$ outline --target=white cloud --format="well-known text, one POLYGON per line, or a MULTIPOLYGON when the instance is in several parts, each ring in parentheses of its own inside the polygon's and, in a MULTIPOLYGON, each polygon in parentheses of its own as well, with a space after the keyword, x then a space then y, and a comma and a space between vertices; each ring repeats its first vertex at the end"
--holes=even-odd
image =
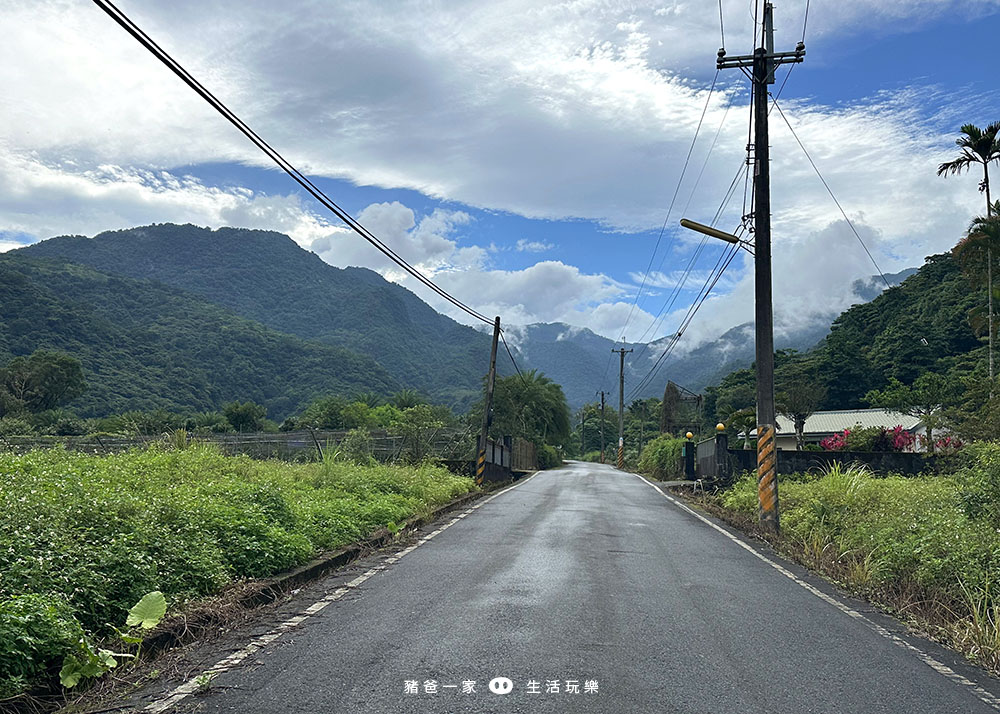
POLYGON ((515 246, 516 250, 522 252, 530 252, 535 253, 546 252, 554 248, 554 244, 548 243, 541 241, 531 241, 524 239, 519 239, 515 246))
MULTIPOLYGON (((674 184, 706 94, 674 68, 711 67, 718 38, 715 12, 689 3, 641 4, 619 0, 460 2, 341 3, 177 2, 166 5, 146 1, 130 3, 129 12, 239 114, 306 171, 375 185, 412 188, 434 196, 532 217, 593 219, 619 229, 649 228, 661 222, 666 189, 674 184)), ((0 78, 10 100, 0 137, 18 150, 37 150, 45 160, 79 159, 84 163, 167 167, 222 160, 268 163, 247 142, 93 6, 64 0, 9 0, 4 24, 11 29, 0 51, 0 78)), ((868 198, 858 207, 874 215, 877 206, 870 197, 886 190, 914 188, 914 180, 894 178, 891 157, 879 150, 878 134, 902 135, 904 150, 943 145, 889 101, 878 112, 822 107, 795 112, 811 123, 810 134, 835 133, 822 158, 847 170, 860 169, 868 198), (884 129, 874 135, 866 129, 876 120, 884 129), (870 168, 854 162, 867 155, 870 168)), ((995 2, 942 0, 870 2, 852 1, 814 6, 810 23, 817 34, 851 30, 859 17, 921 23, 946 12, 971 16, 997 6, 995 2)), ((746 140, 735 118, 723 132, 703 186, 715 201, 729 183, 728 157, 735 167, 746 140)), ((731 36, 749 36, 749 18, 743 0, 725 2, 731 36)), ((706 135, 717 126, 734 89, 718 91, 706 118, 706 135)), ((798 0, 780 8, 784 18, 799 18, 804 2, 798 0)), ((792 36, 798 19, 780 23, 792 36)), ((702 215, 715 209, 707 203, 694 207, 702 215)))
POLYGON ((62 234, 94 234, 104 231, 157 222, 193 223, 213 227, 228 225, 275 230, 285 233, 303 245, 309 245, 317 237, 333 230, 331 226, 303 207, 297 196, 271 196, 256 193, 244 187, 220 188, 206 185, 193 177, 146 169, 139 169, 107 164, 92 168, 83 168, 68 162, 57 164, 43 162, 36 156, 4 150, 0 155, 0 213, 3 217, 1 231, 44 238, 62 234))
MULTIPOLYGON (((434 197, 528 217, 591 219, 616 230, 658 228, 702 109, 719 37, 715 8, 688 2, 473 0, 332 3, 201 0, 134 0, 125 8, 156 39, 305 172, 384 187, 411 188, 434 197)), ((4 0, 5 41, 0 46, 0 79, 6 98, 0 132, 0 231, 32 234, 87 233, 157 221, 262 227, 283 231, 336 265, 368 265, 405 284, 405 279, 367 243, 318 217, 295 198, 203 184, 177 168, 216 160, 267 164, 243 138, 91 4, 65 0, 4 0)), ((919 264, 925 254, 948 248, 980 204, 974 177, 940 180, 933 169, 953 152, 952 137, 926 108, 939 98, 931 87, 866 97, 851 105, 789 102, 786 111, 832 187, 874 243, 874 252, 886 271, 919 264)), ((369 206, 359 217, 392 247, 482 312, 502 311, 508 321, 563 320, 615 337, 631 310, 631 287, 576 269, 569 253, 516 272, 491 268, 489 248, 472 245, 461 234, 471 218, 463 211, 441 210, 422 216, 394 202, 369 206)), ((795 308, 780 318, 792 322, 844 304, 843 286, 873 271, 776 112, 772 115, 776 288, 795 308)), ((944 16, 974 18, 997 10, 998 0, 845 0, 811 7, 809 63, 825 61, 813 48, 855 33, 859 20, 888 32, 905 31, 944 16)), ((743 155, 746 127, 725 106, 743 101, 734 78, 711 101, 681 199, 685 201, 714 131, 727 119, 687 215, 705 220, 713 214, 743 155)), ((738 262, 731 269, 732 295, 708 300, 688 337, 717 332, 748 317, 750 273, 738 262)), ((734 54, 751 29, 745 0, 724 0, 726 31, 734 54)), ((795 44, 805 0, 792 0, 780 6, 779 45, 795 44)), ((651 288, 672 288, 678 273, 654 264, 651 288)), ((721 225, 734 228, 742 206, 726 210, 721 225)), ((629 323, 644 328, 653 317, 642 312, 629 323)), ((543 244, 529 240, 515 247, 530 252, 543 244)), ((644 266, 649 254, 636 254, 634 265, 644 266)), ((808 81, 805 67, 791 81, 808 81)), ((965 107, 983 99, 964 96, 965 107)))

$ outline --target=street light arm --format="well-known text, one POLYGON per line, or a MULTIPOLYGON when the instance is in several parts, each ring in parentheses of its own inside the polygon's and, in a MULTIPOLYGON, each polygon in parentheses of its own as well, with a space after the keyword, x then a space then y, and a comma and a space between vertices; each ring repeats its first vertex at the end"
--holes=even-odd
POLYGON ((680 219, 681 226, 708 236, 716 238, 732 244, 739 244, 740 240, 737 236, 697 222, 686 219, 680 219))

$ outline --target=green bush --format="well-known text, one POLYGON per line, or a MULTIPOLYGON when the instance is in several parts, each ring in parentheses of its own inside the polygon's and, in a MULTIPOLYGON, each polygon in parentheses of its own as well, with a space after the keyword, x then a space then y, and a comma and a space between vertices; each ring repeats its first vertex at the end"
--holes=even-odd
POLYGON ((638 461, 638 471, 658 480, 677 479, 684 477, 683 450, 685 439, 675 438, 669 434, 662 434, 646 444, 638 461))
POLYGON ((1000 529, 1000 443, 978 443, 967 446, 963 457, 967 464, 955 474, 961 487, 960 496, 964 512, 971 518, 987 521, 1000 529))
POLYGON ((588 452, 581 457, 581 460, 588 462, 600 462, 601 452, 598 450, 588 452))
POLYGON ((349 461, 359 464, 370 464, 373 460, 374 440, 367 428, 355 428, 350 430, 343 440, 338 446, 342 456, 349 461))
POLYGON ((0 600, 0 699, 15 695, 29 687, 44 676, 52 674, 62 662, 63 656, 77 644, 84 634, 69 605, 60 598, 48 595, 28 594, 13 596, 6 600, 0 600))
MULTIPOLYGON (((124 613, 146 593, 159 589, 174 602, 213 593, 233 579, 267 577, 308 561, 319 550, 340 546, 445 502, 471 489, 472 481, 435 466, 408 467, 384 465, 363 466, 331 460, 310 464, 254 461, 245 457, 228 457, 203 444, 193 444, 182 450, 148 449, 103 457, 57 450, 34 451, 23 455, 0 454, 0 611, 0 667, 20 656, 21 646, 1 628, 25 608, 64 602, 63 608, 51 612, 50 623, 61 623, 70 615, 89 636, 109 636, 109 623, 120 622, 124 613), (24 594, 37 595, 41 600, 18 600, 24 594)), ((38 644, 46 663, 50 654, 63 652, 66 636, 45 635, 38 644)), ((49 627, 49 621, 36 614, 33 621, 49 627)), ((24 676, 14 688, 28 686, 24 676)))
MULTIPOLYGON (((780 489, 782 537, 815 565, 831 569, 851 584, 875 592, 909 593, 961 613, 965 605, 964 588, 984 588, 1000 564, 1000 539, 994 518, 1000 512, 999 491, 992 490, 997 471, 998 446, 988 449, 992 473, 981 460, 974 475, 876 478, 866 469, 833 467, 824 475, 782 480, 780 489), (983 488, 977 491, 969 487, 981 474, 983 488)), ((720 502, 727 508, 753 516, 757 513, 757 485, 755 477, 748 473, 723 494, 720 502)))
POLYGON ((560 452, 553 446, 546 444, 537 445, 537 460, 539 469, 546 469, 555 468, 562 465, 563 461, 560 452))

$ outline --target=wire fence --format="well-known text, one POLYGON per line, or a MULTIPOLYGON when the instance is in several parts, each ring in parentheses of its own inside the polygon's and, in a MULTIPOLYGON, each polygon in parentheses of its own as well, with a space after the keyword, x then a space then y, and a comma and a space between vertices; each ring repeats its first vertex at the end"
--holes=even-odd
MULTIPOLYGON (((0 436, 0 449, 21 453, 36 449, 61 448, 93 454, 108 454, 157 445, 165 446, 200 442, 214 445, 227 455, 245 455, 261 459, 271 458, 294 461, 318 460, 327 452, 334 453, 345 444, 351 431, 343 430, 306 430, 274 433, 198 434, 179 432, 150 435, 115 436, 109 435, 65 436, 0 436)), ((441 428, 425 433, 406 436, 379 430, 369 431, 365 446, 377 461, 390 462, 414 456, 436 458, 444 460, 473 460, 476 440, 466 428, 441 428)))

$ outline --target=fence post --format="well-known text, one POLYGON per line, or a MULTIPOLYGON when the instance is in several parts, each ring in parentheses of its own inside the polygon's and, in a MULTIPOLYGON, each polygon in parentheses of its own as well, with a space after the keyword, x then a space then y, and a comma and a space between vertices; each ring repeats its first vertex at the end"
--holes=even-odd
POLYGON ((695 478, 695 452, 693 438, 693 432, 686 432, 686 441, 683 446, 684 456, 684 471, 686 478, 691 479, 695 478))
POLYGON ((731 466, 728 451, 728 435, 725 430, 725 424, 719 423, 716 427, 716 435, 715 444, 716 478, 725 483, 729 482, 731 474, 731 466))

